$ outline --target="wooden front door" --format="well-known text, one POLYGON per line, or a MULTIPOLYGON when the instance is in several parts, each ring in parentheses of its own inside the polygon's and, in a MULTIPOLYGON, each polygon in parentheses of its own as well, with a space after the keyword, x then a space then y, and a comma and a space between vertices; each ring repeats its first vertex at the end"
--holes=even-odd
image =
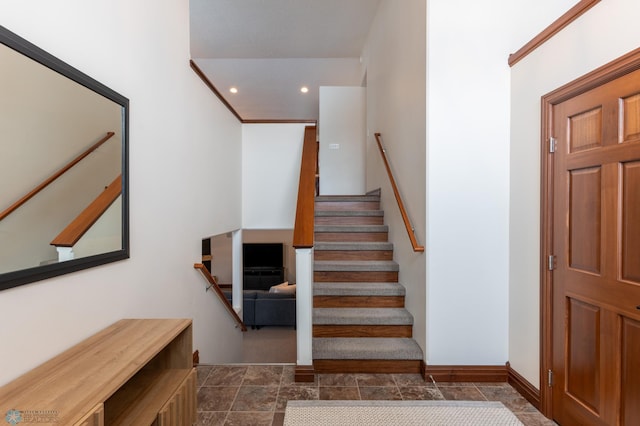
POLYGON ((551 105, 551 119, 548 129, 556 140, 555 153, 551 154, 550 207, 552 238, 549 246, 554 257, 550 258, 550 341, 551 347, 549 380, 553 417, 560 425, 640 425, 640 71, 633 71, 551 105))

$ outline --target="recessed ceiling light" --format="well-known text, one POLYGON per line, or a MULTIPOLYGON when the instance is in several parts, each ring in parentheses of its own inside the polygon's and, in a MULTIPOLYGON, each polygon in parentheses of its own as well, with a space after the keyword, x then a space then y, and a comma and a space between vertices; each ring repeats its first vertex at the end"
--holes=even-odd
POLYGON ((307 93, 309 90, 307 86, 303 86, 300 88, 300 92, 305 93, 307 93))
POLYGON ((230 92, 234 94, 238 93, 238 89, 235 87, 231 87, 229 90, 230 92))

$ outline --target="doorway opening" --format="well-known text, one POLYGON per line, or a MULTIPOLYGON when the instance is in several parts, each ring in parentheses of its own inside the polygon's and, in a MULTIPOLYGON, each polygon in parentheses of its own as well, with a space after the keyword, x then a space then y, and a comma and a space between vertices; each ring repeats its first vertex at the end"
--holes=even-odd
POLYGON ((203 239, 203 264, 208 260, 210 271, 229 300, 242 318, 248 330, 242 334, 241 348, 229 363, 287 363, 296 364, 296 340, 295 251, 292 246, 293 230, 241 230, 241 248, 234 248, 233 233, 226 233, 203 239), (236 258, 250 256, 245 261, 245 265, 236 258), (241 295, 242 300, 239 304, 237 295, 241 295), (277 260, 279 265, 271 264, 277 260))

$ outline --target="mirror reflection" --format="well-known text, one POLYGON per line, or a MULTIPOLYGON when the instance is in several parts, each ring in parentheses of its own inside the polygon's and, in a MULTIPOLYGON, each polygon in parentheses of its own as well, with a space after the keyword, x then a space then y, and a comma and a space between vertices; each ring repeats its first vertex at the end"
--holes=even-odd
MULTIPOLYGON (((0 162, 0 289, 26 282, 128 257, 126 200, 123 196, 123 175, 126 159, 126 107, 128 101, 91 79, 43 52, 39 62, 18 51, 26 42, 15 44, 0 40, 0 74, 0 136, 2 143, 0 162), (55 70, 57 66, 63 67, 64 74, 55 70), (101 257, 109 252, 113 256, 101 257)), ((1 27, 1 36, 15 36, 1 27)))

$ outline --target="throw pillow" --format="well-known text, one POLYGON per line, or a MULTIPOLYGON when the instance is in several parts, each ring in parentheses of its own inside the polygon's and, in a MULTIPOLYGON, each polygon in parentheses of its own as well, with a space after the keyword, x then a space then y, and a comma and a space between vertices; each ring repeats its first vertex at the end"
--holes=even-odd
POLYGON ((269 290, 270 293, 290 293, 295 294, 296 290, 296 286, 295 284, 291 285, 290 286, 288 282, 285 282, 275 286, 272 286, 269 290))

